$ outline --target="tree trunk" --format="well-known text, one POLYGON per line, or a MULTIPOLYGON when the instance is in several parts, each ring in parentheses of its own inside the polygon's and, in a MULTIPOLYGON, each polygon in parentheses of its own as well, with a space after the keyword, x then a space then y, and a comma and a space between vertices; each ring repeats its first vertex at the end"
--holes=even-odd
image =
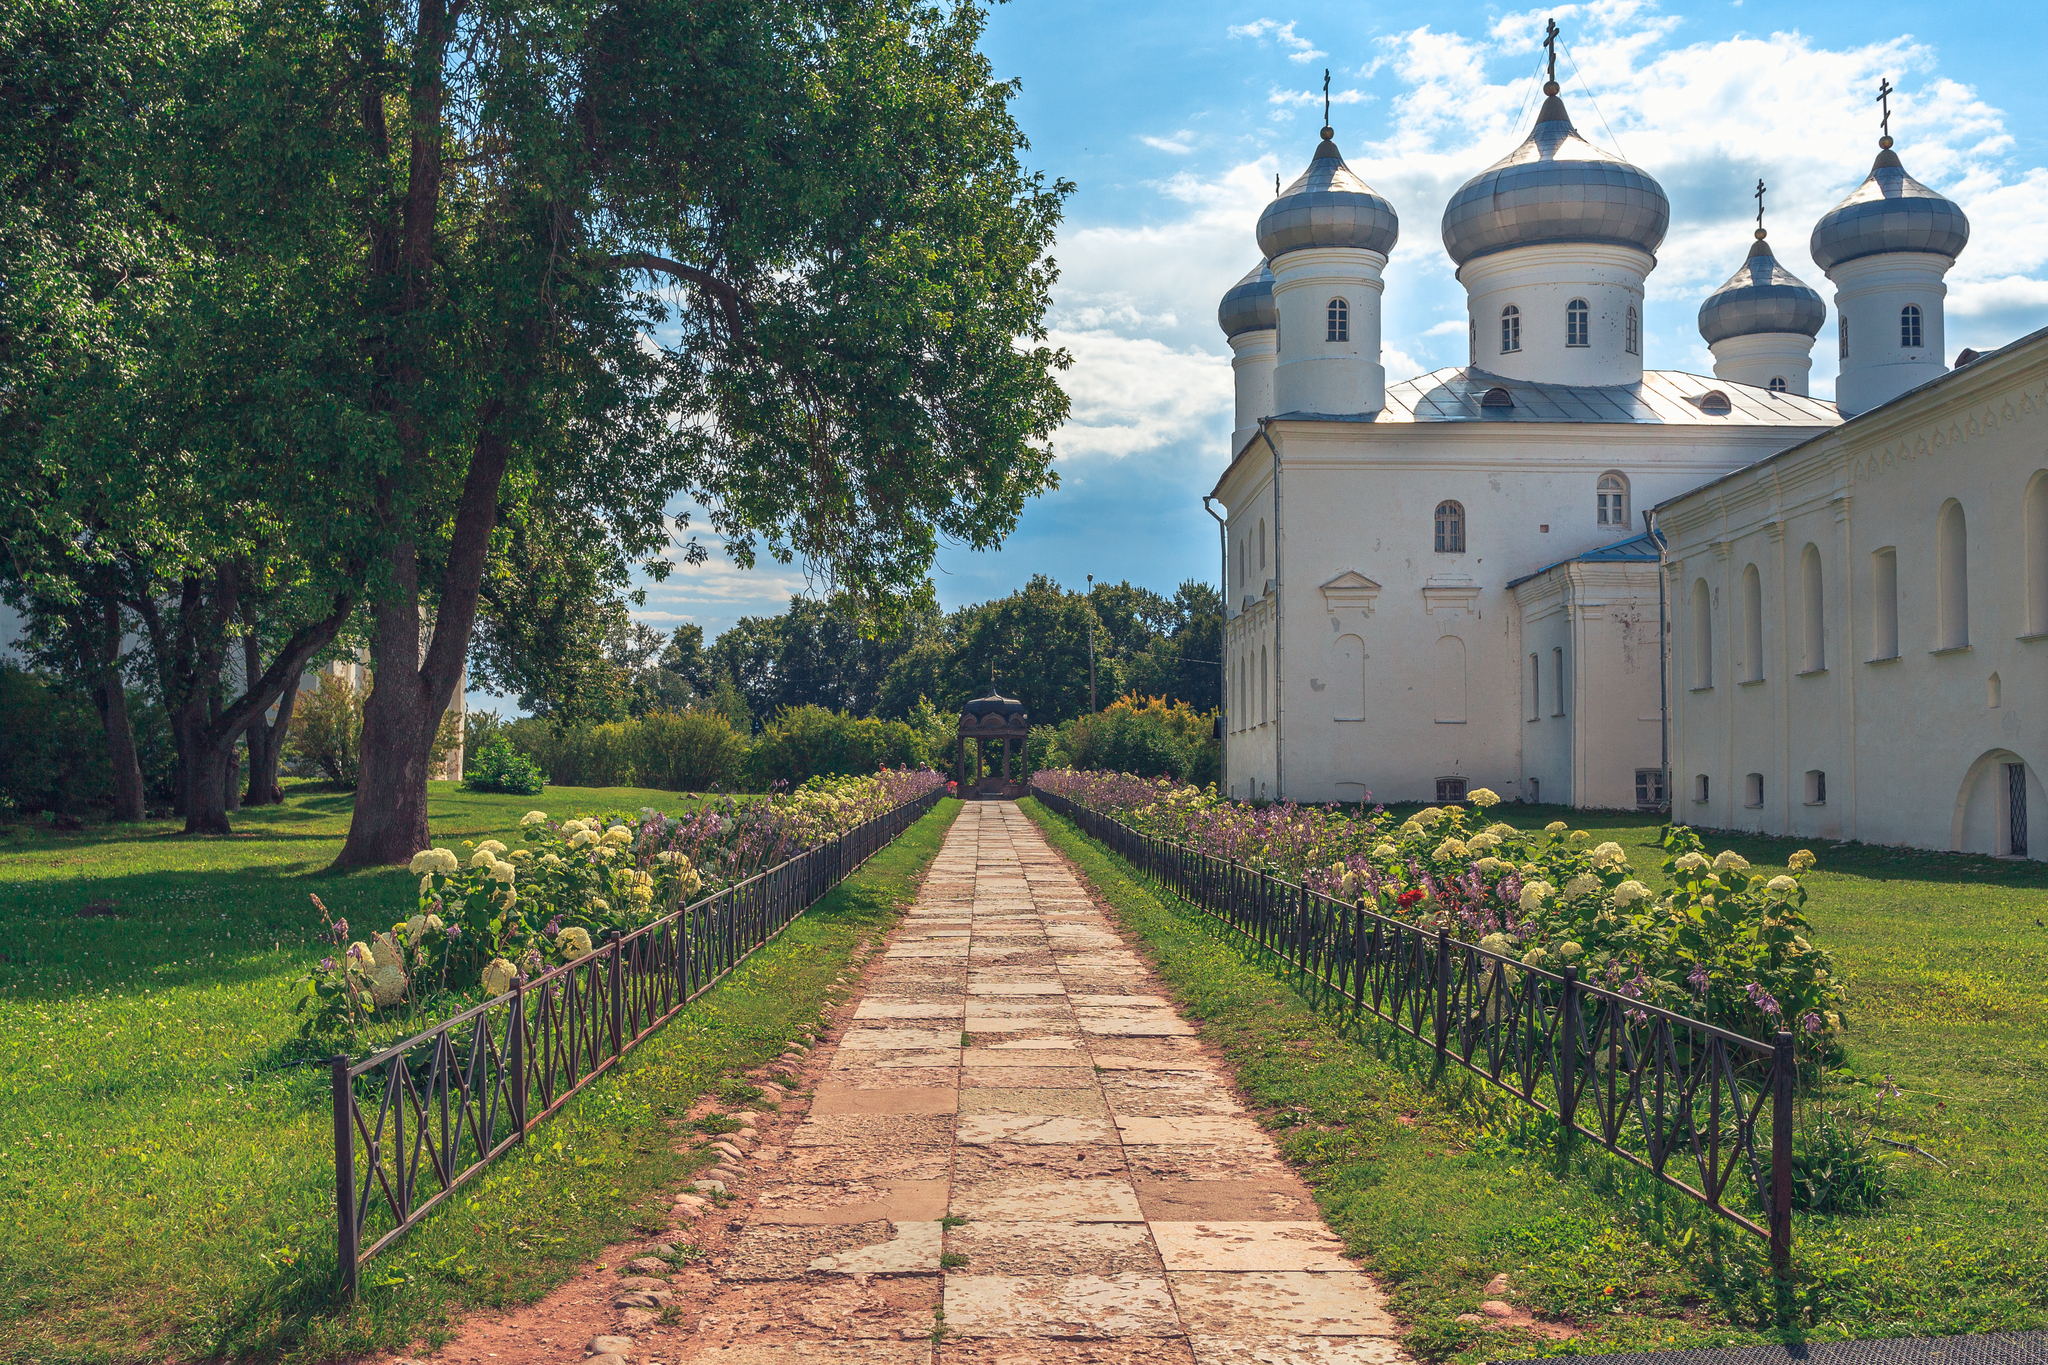
POLYGON ((282 746, 287 736, 300 680, 299 675, 294 675, 286 681, 278 700, 276 719, 267 723, 262 720, 252 723, 245 736, 249 752, 249 781, 244 805, 282 804, 284 797, 278 777, 282 746))
POLYGON ((110 596, 101 601, 103 631, 101 669, 93 694, 105 728, 112 770, 113 792, 112 819, 122 822, 139 822, 145 818, 145 795, 137 748, 119 664, 121 633, 120 604, 110 596))
POLYGON ((185 834, 227 835, 232 832, 228 817, 228 760, 233 751, 231 738, 225 746, 210 741, 203 700, 187 707, 182 723, 186 738, 181 754, 183 775, 181 785, 185 798, 185 834))

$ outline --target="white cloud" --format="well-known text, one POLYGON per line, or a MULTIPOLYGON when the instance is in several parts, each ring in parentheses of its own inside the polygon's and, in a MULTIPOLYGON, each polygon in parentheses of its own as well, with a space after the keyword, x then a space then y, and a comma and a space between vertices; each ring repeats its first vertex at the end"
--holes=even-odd
POLYGON ((1062 457, 1085 459, 1093 457, 1124 458, 1210 435, 1219 449, 1231 417, 1232 383, 1228 358, 1198 349, 1175 349, 1154 338, 1124 336, 1115 332, 1052 330, 1052 340, 1073 354, 1074 365, 1061 379, 1071 401, 1071 416, 1055 440, 1062 457))
POLYGON ((1165 138, 1141 134, 1139 141, 1158 150, 1178 155, 1185 155, 1193 150, 1195 134, 1190 130, 1183 129, 1165 138))
POLYGON ((1263 42, 1270 39, 1289 51, 1288 56, 1291 61, 1305 63, 1329 54, 1296 34, 1296 21, 1280 22, 1270 18, 1262 18, 1249 24, 1229 26, 1228 35, 1234 38, 1249 38, 1263 42))
MULTIPOLYGON (((1268 104, 1276 107, 1313 106, 1320 105, 1325 97, 1321 90, 1283 90, 1276 87, 1269 92, 1268 104)), ((1365 104, 1371 102, 1374 97, 1358 89, 1332 90, 1328 96, 1329 102, 1336 106, 1365 104)))

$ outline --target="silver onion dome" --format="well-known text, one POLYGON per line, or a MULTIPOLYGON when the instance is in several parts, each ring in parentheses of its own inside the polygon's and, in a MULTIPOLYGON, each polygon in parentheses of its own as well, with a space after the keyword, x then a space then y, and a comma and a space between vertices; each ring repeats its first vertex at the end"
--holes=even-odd
POLYGON ((1702 303, 1698 316, 1699 331, 1709 345, 1735 337, 1769 333, 1796 333, 1816 337, 1826 318, 1826 308, 1820 294, 1779 265, 1761 231, 1741 269, 1702 303))
POLYGON ((1661 186, 1646 172, 1580 137, 1553 85, 1539 111, 1534 129, 1517 149, 1468 182, 1450 199, 1441 221, 1445 249, 1458 266, 1480 256, 1530 244, 1572 242, 1619 244, 1654 254, 1668 227, 1671 209, 1661 186))
POLYGON ((1277 312, 1273 297, 1274 279, 1267 261, 1262 258, 1244 277, 1225 293, 1218 308, 1218 323, 1227 338, 1248 332, 1277 327, 1277 312))
POLYGON ((1326 125, 1309 167, 1261 213, 1256 230, 1258 245, 1269 262, 1295 250, 1320 247, 1358 248, 1389 255, 1398 239, 1398 219, 1393 206, 1349 169, 1333 141, 1333 130, 1326 125))
POLYGON ((1925 252, 1956 259, 1969 241, 1969 223, 1961 207, 1907 175, 1887 136, 1867 178, 1855 191, 1818 221, 1811 236, 1810 253, 1823 270, 1860 257, 1891 252, 1925 252))

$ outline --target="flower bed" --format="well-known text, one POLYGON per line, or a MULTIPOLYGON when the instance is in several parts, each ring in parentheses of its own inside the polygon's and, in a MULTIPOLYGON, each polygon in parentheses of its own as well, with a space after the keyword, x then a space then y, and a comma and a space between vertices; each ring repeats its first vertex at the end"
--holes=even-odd
POLYGON ((635 929, 683 904, 738 883, 946 784, 937 772, 903 769, 861 777, 817 778, 796 790, 758 799, 723 798, 676 818, 648 809, 553 820, 545 810, 530 811, 520 823, 521 849, 495 839, 464 843, 462 850, 431 848, 414 855, 409 871, 420 878, 416 913, 363 941, 351 941, 347 919, 334 919, 329 932, 342 950, 300 981, 307 1039, 356 1038, 364 1027, 403 1006, 415 1022, 428 998, 447 993, 499 995, 515 978, 587 956, 607 931, 635 929))
POLYGON ((1556 822, 1537 832, 1486 820, 1498 797, 1484 788, 1469 793, 1467 806, 1427 808, 1397 824, 1380 809, 1356 818, 1333 807, 1253 806, 1220 798, 1215 791, 1121 774, 1059 770, 1034 773, 1033 785, 1110 815, 1145 833, 1263 870, 1317 891, 1551 970, 1572 964, 1592 984, 1762 1039, 1794 1027, 1817 1054, 1831 1050, 1845 996, 1830 954, 1809 942, 1802 877, 1815 860, 1805 849, 1794 855, 1788 873, 1767 877, 1730 850, 1710 858, 1696 832, 1681 825, 1665 829, 1667 890, 1657 894, 1636 877, 1622 848, 1556 822))

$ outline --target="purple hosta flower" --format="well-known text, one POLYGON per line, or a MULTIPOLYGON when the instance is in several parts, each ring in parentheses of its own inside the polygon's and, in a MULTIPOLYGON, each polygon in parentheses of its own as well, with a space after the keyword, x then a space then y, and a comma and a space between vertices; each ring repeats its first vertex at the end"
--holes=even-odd
POLYGON ((558 937, 562 929, 560 916, 556 915, 549 920, 543 931, 548 938, 552 939, 558 937))
POLYGON ((331 924, 330 931, 336 942, 344 942, 349 934, 349 924, 345 918, 338 918, 331 924))
POLYGON ((1896 1083, 1891 1075, 1887 1073, 1881 1077, 1881 1083, 1877 1088, 1877 1095, 1880 1100, 1901 1098, 1904 1091, 1896 1083))
POLYGON ((319 970, 324 973, 332 973, 338 970, 339 965, 336 959, 330 956, 322 959, 319 965, 319 970))
POLYGON ((1711 979, 1705 964, 1696 964, 1687 978, 1688 983, 1696 994, 1703 996, 1708 992, 1711 979))
POLYGON ((457 924, 450 924, 445 926, 443 931, 450 942, 459 941, 463 936, 463 931, 461 926, 457 924))
POLYGON ((1824 1024, 1822 1018, 1818 1013, 1809 1011, 1801 1019, 1801 1025, 1808 1034, 1816 1034, 1822 1031, 1824 1024))
POLYGON ((1753 1003, 1757 1004, 1765 1015, 1776 1017, 1782 1012, 1778 1001, 1759 983, 1753 982, 1746 987, 1747 995, 1753 1003))
POLYGON ((1523 885, 1523 881, 1518 870, 1503 878, 1499 885, 1498 894, 1502 903, 1509 906, 1518 906, 1523 885))

